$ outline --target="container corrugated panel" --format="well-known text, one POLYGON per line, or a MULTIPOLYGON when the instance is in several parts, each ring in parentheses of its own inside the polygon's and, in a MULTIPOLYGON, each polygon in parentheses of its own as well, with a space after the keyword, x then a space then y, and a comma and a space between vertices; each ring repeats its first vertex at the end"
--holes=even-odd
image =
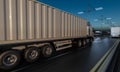
POLYGON ((77 19, 77 15, 76 18, 76 25, 75 30, 76 28, 75 32, 76 30, 76 36, 78 36, 77 33, 78 35, 77 30, 77 26, 78 24, 77 19))
POLYGON ((68 14, 68 37, 70 37, 70 14, 68 14))
POLYGON ((77 35, 76 36, 77 32, 76 34, 77 27, 76 29, 77 22, 77 19, 75 15, 75 25, 74 23, 75 27, 75 38, 77 35))
MULTIPOLYGON (((27 3, 27 39, 34 39, 36 35, 35 32, 35 3, 34 2, 29 0, 27 3)), ((43 9, 42 11, 44 11, 43 9)), ((45 18, 44 20, 46 20, 45 18)), ((44 9, 45 9, 45 8, 44 7, 44 9)), ((44 14, 43 13, 43 15, 44 15, 44 14)), ((44 22, 44 21, 43 20, 43 22, 44 22)), ((44 25, 45 25, 45 24, 44 23, 44 25)), ((43 35, 44 35, 44 34, 43 33, 43 35)))
POLYGON ((84 27, 83 33, 84 31, 83 36, 85 36, 87 35, 87 27, 86 22, 87 21, 83 20, 83 29, 84 27))
POLYGON ((57 34, 56 33, 56 9, 53 9, 53 36, 55 39, 57 34))
POLYGON ((71 20, 70 18, 71 23, 70 26, 71 24, 70 29, 70 37, 72 37, 72 33, 73 29, 72 31, 73 27, 73 15, 70 15, 71 20))
POLYGON ((17 35, 18 31, 17 33, 18 26, 17 21, 17 3, 16 5, 17 0, 5 0, 5 11, 6 15, 5 13, 6 19, 5 17, 6 25, 6 30, 5 28, 6 34, 6 40, 17 40, 18 34, 17 35))
POLYGON ((86 36, 87 35, 87 31, 86 27, 87 25, 87 21, 79 17, 75 16, 71 14, 55 8, 42 3, 38 2, 34 0, 0 0, 0 35, 0 41, 4 41, 15 40, 13 41, 20 40, 28 40, 49 39, 60 38, 70 38, 86 36))
POLYGON ((65 37, 67 37, 67 13, 65 13, 65 25, 64 23, 65 29, 65 37))
POLYGON ((57 22, 56 20, 57 27, 56 25, 57 30, 56 28, 57 32, 57 38, 60 38, 61 36, 61 31, 60 33, 61 29, 61 19, 60 12, 61 11, 57 10, 57 16, 56 14, 57 22))
POLYGON ((79 17, 77 17, 77 35, 79 38, 80 33, 79 35, 79 17))
POLYGON ((81 17, 80 20, 80 35, 82 38, 82 28, 81 17))
POLYGON ((5 28, 6 30, 5 25, 6 24, 5 21, 6 23, 5 18, 6 18, 5 15, 5 9, 6 9, 4 5, 5 4, 5 0, 0 0, 0 40, 6 40, 6 33, 5 28))
POLYGON ((84 22, 85 20, 85 36, 87 36, 87 31, 88 21, 87 23, 85 19, 84 22))
POLYGON ((79 31, 78 25, 79 27, 78 17, 76 17, 77 21, 76 30, 76 34, 79 38, 79 34, 78 29, 79 31))
MULTIPOLYGON (((35 34, 36 34, 35 38, 37 39, 41 39, 42 37, 42 14, 41 9, 42 11, 42 5, 40 3, 36 3, 35 6, 35 34)), ((51 23, 50 21, 49 23, 51 23)), ((50 26, 49 25, 49 27, 50 27, 50 26)), ((51 31, 51 30, 50 29, 50 31, 51 31)))
POLYGON ((47 6, 42 4, 42 38, 45 39, 47 38, 48 24, 47 26, 48 22, 47 24, 48 19, 47 10, 47 6))
POLYGON ((17 26, 18 31, 17 29, 18 38, 17 36, 18 40, 25 40, 27 37, 27 27, 26 29, 27 25, 27 12, 26 14, 27 10, 26 4, 28 2, 25 0, 17 0, 17 16, 16 14, 17 18, 17 24, 18 28, 17 26))
POLYGON ((64 27, 65 23, 65 13, 64 12, 60 12, 62 13, 61 17, 62 15, 62 22, 61 20, 62 24, 61 22, 62 26, 62 37, 65 37, 65 25, 64 27))
POLYGON ((83 31, 83 36, 86 36, 87 34, 87 22, 86 21, 82 19, 83 21, 83 29, 82 33, 83 31))
POLYGON ((53 36, 53 8, 49 7, 48 8, 48 38, 52 38, 53 36))
POLYGON ((80 36, 81 38, 81 33, 80 28, 81 30, 80 22, 80 18, 78 16, 78 33, 80 36))
POLYGON ((75 15, 73 18, 73 37, 75 37, 75 23, 76 25, 75 19, 75 15))
POLYGON ((81 35, 79 33, 79 18, 77 16, 77 36, 81 35))

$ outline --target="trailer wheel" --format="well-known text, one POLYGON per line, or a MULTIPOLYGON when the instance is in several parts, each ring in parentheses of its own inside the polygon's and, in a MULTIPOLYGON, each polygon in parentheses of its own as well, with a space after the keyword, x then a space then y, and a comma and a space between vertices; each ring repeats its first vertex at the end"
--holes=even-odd
POLYGON ((90 38, 89 43, 90 47, 92 44, 93 38, 90 38))
POLYGON ((80 39, 78 42, 78 47, 81 47, 82 45, 82 43, 80 39))
POLYGON ((83 46, 87 45, 86 44, 86 40, 83 40, 83 46))
POLYGON ((24 55, 26 56, 24 56, 27 62, 34 62, 39 59, 40 54, 40 50, 36 47, 34 46, 32 46, 26 49, 24 55))
POLYGON ((41 52, 42 50, 42 55, 47 58, 48 57, 50 57, 53 53, 53 47, 51 45, 47 45, 47 46, 42 47, 41 52))
POLYGON ((89 44, 90 43, 90 39, 87 39, 86 42, 87 43, 89 44))
POLYGON ((15 67, 15 66, 19 64, 21 58, 19 52, 10 50, 11 51, 6 51, 1 54, 0 57, 0 68, 3 69, 11 69, 15 67))

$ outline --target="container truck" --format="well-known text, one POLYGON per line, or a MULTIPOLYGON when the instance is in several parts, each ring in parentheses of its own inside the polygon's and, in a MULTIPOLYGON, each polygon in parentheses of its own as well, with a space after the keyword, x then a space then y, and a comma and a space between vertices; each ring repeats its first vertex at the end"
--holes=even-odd
POLYGON ((64 11, 34 0, 0 0, 0 69, 11 69, 18 65, 21 59, 23 58, 28 62, 35 62, 41 55, 45 57, 49 57, 54 53, 64 49, 71 48, 71 47, 75 48, 79 47, 84 46, 92 41, 93 37, 93 28, 90 26, 88 21, 84 19, 67 12, 64 11))
POLYGON ((111 37, 120 37, 120 27, 111 27, 111 37))

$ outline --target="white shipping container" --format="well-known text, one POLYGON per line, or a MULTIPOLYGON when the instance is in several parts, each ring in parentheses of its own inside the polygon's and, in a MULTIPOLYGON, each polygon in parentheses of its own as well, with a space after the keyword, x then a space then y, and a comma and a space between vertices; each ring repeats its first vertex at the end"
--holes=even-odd
POLYGON ((0 0, 0 69, 3 69, 8 70, 13 68, 17 66, 20 62, 20 60, 24 60, 22 58, 28 62, 31 63, 36 61, 42 56, 46 58, 56 55, 56 52, 64 49, 71 48, 80 48, 85 46, 89 44, 89 45, 92 44, 93 38, 93 31, 91 26, 88 26, 88 24, 87 20, 84 19, 69 13, 50 6, 42 3, 35 0, 0 0))
POLYGON ((33 40, 52 40, 56 39, 73 38, 86 37, 87 35, 87 22, 86 20, 79 17, 66 12, 50 6, 34 0, 0 0, 0 23, 1 21, 0 28, 0 41, 9 43, 10 42, 17 42, 21 41, 21 42, 33 40))
POLYGON ((114 37, 120 37, 120 27, 111 27, 111 36, 114 37))

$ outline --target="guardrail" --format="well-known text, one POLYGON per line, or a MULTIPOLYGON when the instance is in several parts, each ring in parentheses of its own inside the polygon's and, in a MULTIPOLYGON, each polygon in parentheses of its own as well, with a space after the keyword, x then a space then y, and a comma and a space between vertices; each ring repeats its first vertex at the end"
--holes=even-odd
POLYGON ((113 57, 113 55, 114 55, 118 45, 120 42, 120 40, 117 40, 114 44, 107 52, 100 60, 90 71, 91 72, 106 72, 107 68, 109 65, 113 57))

